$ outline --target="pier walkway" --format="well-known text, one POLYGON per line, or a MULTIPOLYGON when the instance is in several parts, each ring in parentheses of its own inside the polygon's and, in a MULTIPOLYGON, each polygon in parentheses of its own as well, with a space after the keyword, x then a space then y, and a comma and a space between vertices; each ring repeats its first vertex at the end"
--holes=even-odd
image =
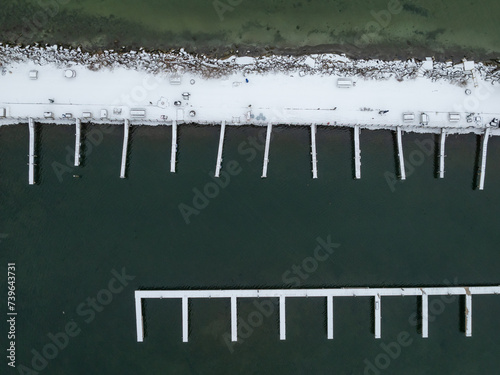
MULTIPOLYGON (((423 73, 436 69, 431 60, 426 60, 418 77, 399 80, 394 78, 379 80, 354 76, 348 78, 350 85, 339 85, 340 76, 319 74, 292 75, 287 72, 277 72, 271 75, 256 73, 248 84, 242 79, 243 69, 222 77, 209 78, 188 72, 175 75, 155 75, 117 67, 111 75, 103 71, 94 72, 78 64, 71 68, 76 74, 69 80, 60 67, 29 62, 12 63, 9 67, 10 74, 0 77, 0 83, 4 89, 0 93, 0 126, 30 122, 41 124, 76 125, 74 165, 80 166, 81 138, 81 123, 122 126, 127 119, 129 126, 172 126, 172 139, 170 171, 175 173, 179 125, 190 123, 209 126, 222 124, 215 174, 220 175, 226 126, 252 125, 267 128, 263 159, 262 177, 267 178, 272 125, 311 126, 311 151, 312 177, 317 179, 319 172, 317 142, 317 126, 354 129, 354 179, 361 179, 360 131, 365 130, 385 130, 394 132, 396 137, 399 176, 403 180, 407 178, 402 139, 403 132, 440 135, 438 178, 444 178, 445 136, 452 134, 471 134, 483 135, 481 162, 478 168, 478 189, 484 189, 487 149, 489 136, 500 136, 500 85, 487 80, 471 61, 464 64, 463 69, 475 73, 462 85, 454 85, 446 79, 439 81, 431 80, 423 73), (467 103, 481 97, 473 114, 467 108, 467 103), (42 72, 35 80, 29 77, 34 68, 42 72), (142 94, 140 98, 133 97, 139 88, 142 94)), ((30 154, 30 183, 35 181, 35 156, 30 154)), ((125 178, 126 146, 124 142, 120 177, 125 178)))
POLYGON ((374 333, 376 339, 380 339, 382 335, 382 297, 393 297, 416 296, 421 298, 422 338, 428 338, 428 296, 444 296, 453 295, 465 297, 465 331, 467 337, 472 336, 472 295, 495 295, 500 294, 500 286, 478 286, 472 287, 455 286, 451 287, 389 288, 350 288, 328 289, 254 289, 232 290, 138 290, 135 293, 137 342, 144 342, 144 322, 142 300, 147 299, 182 299, 182 338, 184 342, 188 342, 188 304, 190 299, 203 299, 226 298, 231 300, 231 341, 237 341, 237 300, 244 298, 279 298, 279 334, 280 340, 286 340, 286 298, 326 298, 327 306, 327 339, 334 339, 334 329, 333 310, 334 298, 357 297, 369 297, 374 299, 374 333))
POLYGON ((29 128, 29 184, 34 186, 35 182, 35 160, 34 162, 35 156, 35 124, 34 120, 30 117, 28 126, 29 128))

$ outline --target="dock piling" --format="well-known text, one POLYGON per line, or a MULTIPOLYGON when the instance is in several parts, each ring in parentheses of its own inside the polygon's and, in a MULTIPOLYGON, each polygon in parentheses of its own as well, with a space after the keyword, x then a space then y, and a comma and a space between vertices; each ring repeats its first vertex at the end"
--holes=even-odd
POLYGON ((397 126, 397 136, 398 156, 400 168, 400 176, 401 180, 406 180, 406 175, 405 171, 404 158, 402 140, 402 134, 401 127, 397 126))
POLYGON ((172 123, 172 138, 171 157, 171 161, 170 172, 175 173, 176 161, 177 141, 177 122, 174 120, 172 123))
POLYGON ((354 141, 355 151, 354 149, 355 156, 354 154, 355 162, 355 179, 360 179, 361 177, 361 161, 360 140, 360 130, 359 126, 355 126, 354 129, 354 141))
POLYGON ((221 166, 222 160, 223 147, 225 131, 226 124, 225 121, 222 121, 221 126, 220 136, 219 143, 217 159, 216 171, 215 172, 215 177, 219 177, 220 175, 221 166))
POLYGON ((35 178, 34 174, 35 164, 34 160, 35 156, 35 125, 34 120, 33 118, 29 118, 29 137, 30 135, 29 144, 29 184, 34 186, 35 182, 35 178))
POLYGON ((262 178, 266 178, 267 177, 267 173, 269 160, 269 151, 271 136, 272 129, 272 125, 270 122, 267 126, 266 140, 264 157, 263 166, 262 178))
POLYGON ((76 167, 80 165, 80 157, 81 137, 81 119, 76 119, 76 126, 75 145, 75 149, 74 166, 76 167))
POLYGON ((317 179, 318 178, 317 171, 317 162, 316 141, 316 124, 312 124, 311 127, 311 144, 312 164, 312 169, 313 179, 317 179))
POLYGON ((479 190, 484 190, 485 177, 486 169, 486 164, 487 154, 488 142, 490 135, 490 130, 492 130, 488 127, 485 132, 482 145, 481 162, 480 178, 479 185, 479 190))
POLYGON ((129 134, 130 123, 128 119, 126 119, 124 123, 124 136, 122 152, 122 158, 121 165, 120 178, 124 179, 126 176, 125 177, 126 170, 127 152, 128 148, 129 134))

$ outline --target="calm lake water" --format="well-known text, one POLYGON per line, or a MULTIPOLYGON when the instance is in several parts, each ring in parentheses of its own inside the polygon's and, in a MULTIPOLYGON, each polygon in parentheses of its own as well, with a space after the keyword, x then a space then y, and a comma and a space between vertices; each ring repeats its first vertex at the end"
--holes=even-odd
MULTIPOLYGON (((499 366, 498 345, 500 297, 473 297, 473 338, 466 338, 463 329, 463 301, 431 299, 430 338, 422 340, 414 321, 419 302, 414 297, 382 299, 382 340, 373 339, 373 302, 366 297, 335 300, 335 340, 326 340, 326 303, 322 298, 287 302, 287 341, 279 342, 278 310, 257 322, 247 338, 233 346, 224 341, 230 331, 230 301, 200 300, 190 303, 190 343, 181 343, 181 301, 149 300, 145 307, 147 335, 144 343, 138 345, 135 334, 134 290, 140 288, 223 288, 282 287, 308 287, 444 285, 451 284, 499 284, 498 269, 500 265, 498 221, 500 167, 493 161, 500 157, 499 141, 492 137, 485 192, 473 190, 478 139, 474 136, 448 136, 445 180, 435 179, 434 154, 426 155, 418 145, 435 141, 430 135, 404 135, 405 155, 417 162, 408 164, 408 180, 389 187, 385 175, 396 175, 393 135, 386 131, 362 131, 362 180, 353 180, 351 130, 318 129, 319 180, 311 180, 309 128, 277 127, 272 139, 268 179, 260 179, 263 153, 248 145, 263 129, 252 127, 227 128, 223 163, 236 160, 242 169, 188 225, 179 212, 179 203, 192 204, 195 188, 202 190, 211 181, 216 159, 219 127, 180 126, 177 174, 169 173, 170 127, 133 127, 127 180, 119 179, 122 127, 87 126, 87 137, 101 129, 102 143, 86 148, 83 165, 63 174, 61 183, 53 169, 54 162, 63 164, 74 141, 74 127, 39 125, 38 185, 27 185, 28 126, 0 127, 1 263, 16 262, 18 299, 17 344, 18 363, 31 367, 32 349, 41 352, 50 341, 47 334, 60 332, 73 320, 81 330, 41 373, 54 374, 245 374, 262 373, 327 374, 362 374, 368 361, 374 363, 383 350, 403 332, 408 332, 411 341, 381 374, 465 374, 494 373, 499 366), (87 298, 95 298, 123 267, 134 279, 93 317, 88 312, 87 298), (313 255, 319 237, 339 244, 334 253, 300 279, 290 280, 291 269, 313 255)), ((251 300, 239 303, 239 315, 247 325, 256 307, 251 300)), ((3 299, 6 295, 5 278, 1 280, 3 299)))
POLYGON ((393 58, 422 57, 431 54, 441 57, 460 59, 465 55, 478 59, 497 58, 500 51, 500 24, 497 16, 500 12, 500 2, 492 0, 478 2, 467 0, 318 0, 312 1, 258 0, 53 0, 5 0, 4 10, 0 15, 0 29, 3 41, 26 43, 62 43, 91 49, 127 47, 157 49, 183 48, 220 55, 235 49, 241 53, 264 53, 270 50, 295 52, 345 52, 352 56, 393 58))

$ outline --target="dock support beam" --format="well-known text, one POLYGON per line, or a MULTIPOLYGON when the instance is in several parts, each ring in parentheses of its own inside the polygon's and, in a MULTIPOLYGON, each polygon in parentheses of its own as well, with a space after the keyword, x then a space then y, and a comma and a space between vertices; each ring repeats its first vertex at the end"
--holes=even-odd
POLYGON ((183 342, 188 342, 188 297, 183 297, 182 300, 182 330, 183 342))
POLYGON ((237 340, 237 299, 234 295, 231 298, 231 340, 234 342, 238 341, 237 340))
POLYGON ((424 338, 428 338, 428 295, 424 292, 422 295, 422 337, 424 338))
POLYGON ((439 168, 439 176, 440 178, 444 178, 444 174, 445 160, 444 162, 445 154, 445 146, 446 132, 444 128, 443 128, 441 133, 440 140, 440 152, 439 159, 440 157, 439 168))
POLYGON ((355 126, 354 129, 354 144, 355 150, 354 148, 355 169, 355 179, 360 179, 361 177, 361 161, 360 140, 360 130, 359 126, 355 126))
POLYGON ((334 337, 333 315, 333 296, 327 296, 327 338, 329 339, 333 339, 334 337))
POLYGON ((482 147, 481 167, 480 174, 479 190, 484 190, 485 176, 486 170, 486 166, 487 152, 488 142, 490 135, 490 128, 488 127, 484 135, 482 147))
POLYGON ((122 154, 122 160, 121 165, 120 178, 125 178, 126 166, 127 158, 127 154, 129 137, 129 133, 130 123, 128 119, 126 119, 124 125, 124 136, 122 154))
POLYGON ((466 337, 471 337, 472 335, 472 295, 468 294, 465 295, 466 300, 465 313, 465 323, 466 337))
POLYGON ((35 164, 34 160, 35 156, 35 124, 33 119, 29 117, 29 137, 30 135, 29 144, 29 184, 34 186, 35 182, 34 172, 35 164))
POLYGON ((280 306, 279 308, 280 320, 279 318, 280 326, 280 340, 286 340, 286 316, 285 303, 285 299, 284 295, 279 297, 279 302, 280 306))
POLYGON ((143 342, 144 338, 143 318, 142 311, 142 298, 138 298, 136 295, 135 299, 136 317, 137 341, 139 342, 143 342))
POLYGON ((380 340, 381 336, 381 299, 379 294, 375 295, 374 307, 375 317, 375 338, 380 340))
POLYGON ((177 142, 177 122, 174 120, 172 123, 172 138, 171 157, 171 161, 170 172, 175 173, 176 160, 177 142))
POLYGON ((312 124, 311 127, 311 144, 312 164, 312 169, 313 179, 317 179, 318 178, 317 171, 317 162, 316 141, 316 124, 312 124))
POLYGON ((218 149, 217 162, 215 174, 215 177, 219 177, 220 175, 221 166, 222 160, 223 147, 225 131, 225 127, 226 125, 225 121, 222 121, 220 135, 219 145, 218 149))
POLYGON ((269 151, 271 136, 272 129, 272 125, 270 122, 267 126, 266 142, 265 147, 265 152, 264 156, 263 167, 262 178, 266 178, 267 177, 267 173, 269 160, 269 151))
POLYGON ((80 165, 80 157, 81 137, 81 121, 80 119, 76 119, 76 126, 75 145, 75 149, 74 166, 76 167, 80 165))
POLYGON ((400 168, 400 176, 401 180, 406 180, 406 175, 405 170, 404 159, 402 141, 402 132, 400 127, 397 127, 397 136, 398 156, 400 168))

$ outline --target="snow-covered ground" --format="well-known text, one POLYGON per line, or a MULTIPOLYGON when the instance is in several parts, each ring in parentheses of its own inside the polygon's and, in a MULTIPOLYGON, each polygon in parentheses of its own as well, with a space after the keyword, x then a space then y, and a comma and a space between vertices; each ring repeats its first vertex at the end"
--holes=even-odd
MULTIPOLYGON (((404 131, 427 132, 440 132, 445 127, 449 133, 484 132, 494 118, 500 118, 500 76, 494 66, 466 63, 454 65, 450 63, 405 61, 355 61, 339 55, 287 56, 275 56, 258 58, 234 57, 223 60, 210 59, 204 56, 191 56, 181 51, 168 54, 151 54, 144 52, 121 54, 110 52, 94 55, 59 48, 15 47, 0 46, 0 61, 2 68, 0 79, 0 116, 5 110, 5 117, 0 119, 0 124, 26 123, 29 117, 39 122, 74 124, 77 117, 96 123, 123 123, 124 119, 130 119, 132 124, 156 125, 170 124, 172 120, 210 124, 225 121, 228 125, 311 124, 338 126, 355 126, 372 129, 393 129, 400 125, 404 131), (352 80, 353 86, 346 88, 338 87, 338 78, 347 77, 352 80), (72 78, 65 78, 65 69, 72 69, 77 75, 72 78), (37 79, 30 79, 30 70, 38 73, 37 79), (450 122, 450 113, 460 115, 450 122), (422 117, 422 112, 428 116, 428 123, 422 117), (132 110, 139 110, 134 117, 132 110)), ((500 133, 495 126, 491 131, 492 136, 500 133)))

